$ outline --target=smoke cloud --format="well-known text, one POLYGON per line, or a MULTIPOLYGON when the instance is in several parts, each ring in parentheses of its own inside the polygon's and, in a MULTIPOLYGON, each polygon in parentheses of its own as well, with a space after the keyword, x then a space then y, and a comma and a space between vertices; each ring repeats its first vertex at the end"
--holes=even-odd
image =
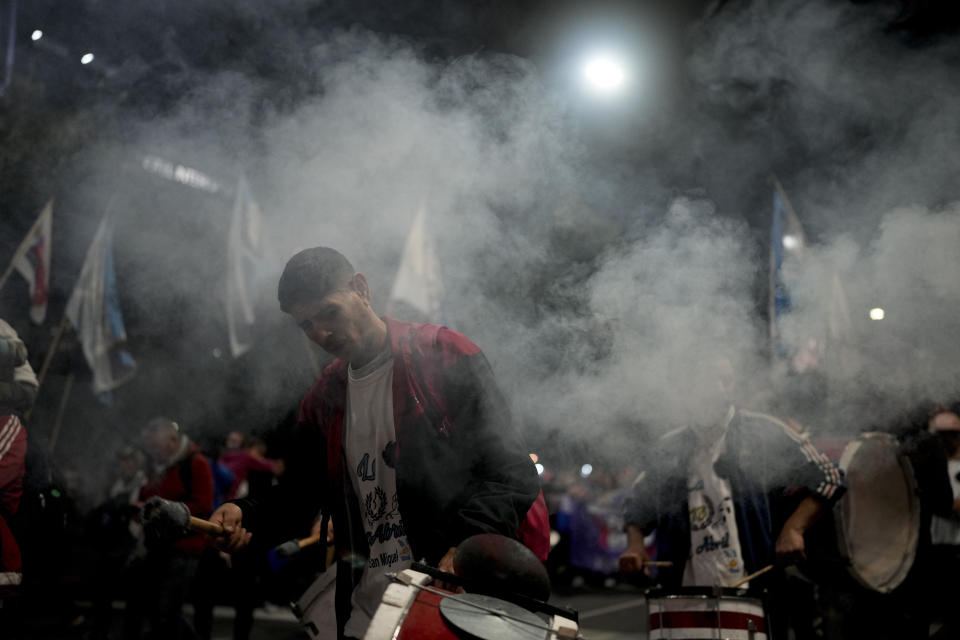
MULTIPOLYGON (((479 53, 439 61, 408 41, 363 30, 295 30, 265 12, 257 19, 295 72, 276 82, 239 70, 194 70, 189 90, 166 116, 118 112, 118 136, 88 152, 86 160, 101 192, 118 193, 129 213, 117 236, 129 311, 152 340, 134 399, 122 401, 131 424, 159 409, 200 432, 271 423, 307 389, 313 375, 301 335, 275 305, 275 282, 287 258, 300 248, 323 244, 341 249, 372 282, 377 309, 384 309, 407 232, 418 210, 424 209, 443 274, 443 320, 482 346, 507 392, 518 423, 534 443, 551 434, 592 445, 612 459, 723 401, 711 363, 727 357, 737 373, 740 399, 773 406, 764 309, 767 268, 768 173, 779 172, 813 242, 801 260, 785 262, 785 279, 795 306, 781 328, 785 341, 796 348, 813 336, 823 345, 823 369, 838 411, 882 397, 899 406, 955 393, 959 358, 950 333, 957 317, 958 205, 954 180, 958 167, 956 42, 914 48, 883 31, 882 17, 861 7, 822 2, 755 3, 731 6, 702 20, 689 32, 688 96, 666 112, 651 113, 649 127, 661 129, 636 158, 605 158, 584 131, 582 117, 531 62, 504 54, 479 53), (244 170, 264 213, 267 248, 256 293, 263 337, 251 353, 237 362, 210 357, 225 331, 217 276, 225 255, 231 199, 212 195, 136 196, 110 166, 131 152, 177 158, 228 185, 244 170), (841 282, 851 319, 829 330, 834 280, 841 282), (864 319, 873 305, 888 309, 881 323, 864 319), (152 311, 170 308, 173 299, 181 313, 151 319, 152 311)), ((819 418, 818 429, 871 421, 846 411, 819 418)), ((90 195, 89 211, 103 210, 103 195, 90 195)))

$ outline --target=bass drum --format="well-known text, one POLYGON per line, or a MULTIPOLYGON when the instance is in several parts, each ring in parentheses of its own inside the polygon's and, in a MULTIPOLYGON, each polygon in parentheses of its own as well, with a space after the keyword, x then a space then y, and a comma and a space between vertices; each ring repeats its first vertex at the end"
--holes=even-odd
POLYGON ((920 531, 920 508, 913 468, 906 456, 901 453, 898 440, 890 434, 870 432, 846 444, 838 464, 846 476, 847 492, 834 507, 839 551, 848 564, 848 571, 865 587, 883 593, 891 592, 904 581, 914 562, 920 531))

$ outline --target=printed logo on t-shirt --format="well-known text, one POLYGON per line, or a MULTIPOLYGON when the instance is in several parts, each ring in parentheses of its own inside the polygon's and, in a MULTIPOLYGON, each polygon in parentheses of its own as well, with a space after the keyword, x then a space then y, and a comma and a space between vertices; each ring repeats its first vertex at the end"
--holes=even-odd
POLYGON ((361 481, 376 481, 376 459, 374 458, 371 464, 369 453, 365 453, 358 465, 357 470, 357 475, 361 481))
POLYGON ((371 551, 368 568, 389 568, 399 562, 408 562, 413 558, 406 540, 405 529, 400 516, 397 493, 389 497, 382 487, 376 483, 376 457, 371 461, 370 453, 365 453, 356 469, 356 475, 361 485, 372 483, 372 490, 367 491, 362 502, 364 512, 366 540, 371 551))

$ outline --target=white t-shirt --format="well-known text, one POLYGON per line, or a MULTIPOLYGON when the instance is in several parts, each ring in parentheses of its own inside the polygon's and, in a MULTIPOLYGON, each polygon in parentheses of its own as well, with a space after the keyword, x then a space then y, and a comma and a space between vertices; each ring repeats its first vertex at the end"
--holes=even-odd
POLYGON ((726 448, 726 428, 733 417, 731 413, 719 436, 712 444, 698 447, 690 463, 688 478, 688 501, 691 536, 690 555, 685 567, 683 579, 683 586, 697 586, 730 585, 744 576, 744 569, 730 483, 716 474, 713 466, 726 448))
POLYGON ((368 560, 360 581, 351 596, 352 612, 344 630, 347 636, 363 637, 370 620, 381 602, 383 593, 390 581, 384 573, 400 571, 410 566, 412 557, 398 507, 395 470, 392 465, 396 442, 392 397, 393 362, 389 347, 370 363, 358 370, 348 369, 347 400, 344 427, 345 458, 356 494, 370 551, 368 560))
MULTIPOLYGON (((949 519, 934 515, 932 519, 931 528, 931 536, 933 544, 938 544, 960 546, 960 520, 954 519, 949 519)), ((954 499, 960 498, 960 481, 957 477, 960 472, 960 460, 954 459, 948 459, 948 471, 953 493, 954 499)))

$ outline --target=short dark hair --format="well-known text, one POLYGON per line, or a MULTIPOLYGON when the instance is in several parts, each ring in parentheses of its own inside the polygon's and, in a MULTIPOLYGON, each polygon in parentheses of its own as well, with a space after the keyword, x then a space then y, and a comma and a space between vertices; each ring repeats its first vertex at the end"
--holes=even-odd
POLYGON ((351 263, 339 252, 329 247, 316 247, 300 251, 288 260, 278 283, 278 301, 283 312, 290 313, 292 306, 309 299, 319 299, 336 290, 346 286, 355 272, 351 263))

